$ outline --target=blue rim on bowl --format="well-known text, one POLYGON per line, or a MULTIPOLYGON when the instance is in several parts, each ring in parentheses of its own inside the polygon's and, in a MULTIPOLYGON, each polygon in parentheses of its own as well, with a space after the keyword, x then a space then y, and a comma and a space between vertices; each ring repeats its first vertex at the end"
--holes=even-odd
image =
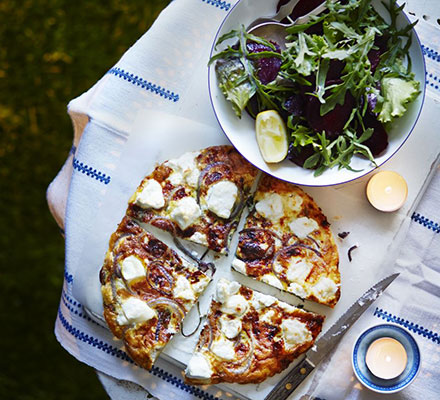
MULTIPOLYGON (((228 139, 242 156, 258 168, 276 178, 292 183, 304 186, 319 187, 339 185, 351 182, 363 177, 376 169, 373 165, 368 165, 366 159, 363 167, 359 168, 359 164, 354 165, 355 169, 361 169, 361 171, 356 173, 342 170, 338 171, 336 167, 325 172, 319 177, 313 177, 313 170, 306 170, 285 159, 282 163, 270 165, 264 162, 261 156, 254 136, 250 139, 249 135, 251 128, 254 135, 254 129, 250 127, 251 121, 246 121, 250 116, 243 116, 240 123, 235 120, 236 116, 231 107, 219 92, 214 65, 210 65, 208 69, 208 90, 211 104, 216 118, 220 127, 228 139)), ((412 29, 413 42, 411 46, 412 50, 417 57, 419 65, 416 79, 420 81, 420 97, 410 106, 414 108, 410 126, 404 130, 403 135, 394 135, 395 131, 400 131, 401 124, 405 125, 404 118, 397 124, 390 137, 395 137, 393 145, 382 155, 375 159, 378 168, 388 161, 398 152, 414 130, 421 113, 425 99, 426 67, 420 40, 415 30, 412 29)), ((241 24, 247 25, 263 15, 270 15, 270 10, 274 11, 278 0, 255 1, 251 0, 239 0, 230 10, 222 22, 214 39, 210 54, 210 58, 214 55, 216 42, 220 36, 232 29, 236 29, 241 24), (259 9, 265 9, 258 14, 259 9)), ((401 15, 408 25, 411 23, 407 15, 402 10, 401 15)), ((374 4, 379 4, 381 0, 373 0, 374 4)), ((413 59, 413 68, 416 64, 413 59)))
POLYGON ((420 369, 421 361, 420 351, 416 341, 407 331, 399 326, 391 324, 381 324, 368 329, 360 335, 354 345, 352 355, 352 364, 355 375, 362 384, 369 389, 379 393, 395 393, 403 389, 413 382, 417 375, 420 369), (406 351, 408 359, 405 370, 396 378, 387 380, 376 377, 369 370, 365 362, 365 358, 368 348, 373 341, 383 337, 390 337, 399 341, 404 347, 406 351))

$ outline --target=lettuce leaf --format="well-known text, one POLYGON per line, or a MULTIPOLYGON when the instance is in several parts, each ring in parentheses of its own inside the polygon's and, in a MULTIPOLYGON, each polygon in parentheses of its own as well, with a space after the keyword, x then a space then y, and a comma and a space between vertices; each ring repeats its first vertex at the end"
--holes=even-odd
POLYGON ((226 99, 231 103, 236 114, 241 119, 242 112, 248 103, 250 99, 256 92, 256 88, 250 81, 244 67, 238 58, 225 61, 221 60, 216 63, 216 71, 219 83, 219 86, 226 99))
POLYGON ((383 97, 383 101, 381 109, 379 113, 378 120, 384 123, 390 122, 395 118, 402 116, 406 111, 408 103, 412 102, 417 97, 420 92, 419 88, 420 84, 418 81, 412 80, 408 80, 398 77, 383 77, 381 84, 381 93, 383 97))

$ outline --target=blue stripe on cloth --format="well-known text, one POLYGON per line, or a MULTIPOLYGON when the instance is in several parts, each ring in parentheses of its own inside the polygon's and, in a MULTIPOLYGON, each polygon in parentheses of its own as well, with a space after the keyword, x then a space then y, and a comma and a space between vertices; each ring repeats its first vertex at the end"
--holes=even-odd
POLYGON ((73 281, 73 276, 65 271, 64 274, 65 279, 68 284, 71 284, 73 281))
POLYGON ((108 184, 110 183, 111 177, 87 165, 75 158, 73 158, 73 168, 82 173, 103 183, 107 185, 108 184))
POLYGON ((221 9, 222 10, 229 11, 230 7, 231 9, 231 4, 226 2, 227 1, 215 0, 200 0, 207 4, 214 6, 221 9))
POLYGON ((412 220, 418 223, 431 230, 435 233, 440 233, 440 227, 439 223, 437 223, 425 217, 418 213, 414 212, 412 216, 411 217, 412 220))
POLYGON ((67 321, 59 307, 58 313, 58 317, 62 325, 66 330, 69 333, 77 339, 98 349, 111 355, 133 364, 134 363, 125 352, 110 345, 102 340, 97 339, 90 335, 86 334, 73 326, 67 321))
POLYGON ((395 323, 404 327, 411 331, 432 341, 435 343, 440 344, 440 338, 439 334, 434 332, 419 325, 404 319, 396 316, 382 309, 376 307, 373 315, 386 321, 395 323))
MULTIPOLYGON (((66 331, 79 340, 108 354, 135 365, 132 359, 128 355, 127 353, 103 341, 83 332, 75 327, 67 321, 60 308, 59 307, 58 314, 59 321, 66 331)), ((203 400, 221 400, 197 387, 187 385, 180 379, 158 367, 153 366, 150 372, 155 376, 175 386, 180 389, 193 395, 203 400)), ((70 302, 68 296, 65 299, 62 295, 62 300, 65 306, 76 315, 81 316, 92 321, 89 317, 70 306, 70 302)), ((82 306, 77 302, 71 299, 73 304, 75 302, 77 306, 82 306)))
MULTIPOLYGON (((435 81, 431 81, 428 77, 426 80, 426 85, 432 89, 434 89, 438 91, 440 91, 440 83, 438 81, 436 82, 438 78, 434 76, 434 79, 435 81)), ((431 73, 430 75, 432 75, 431 73)))
POLYGON ((430 59, 435 61, 440 62, 440 53, 422 44, 421 47, 423 54, 430 59))
POLYGON ((173 92, 146 80, 131 73, 127 72, 122 69, 117 67, 113 67, 106 73, 112 74, 133 84, 139 86, 144 89, 167 99, 171 101, 177 102, 181 96, 173 92))

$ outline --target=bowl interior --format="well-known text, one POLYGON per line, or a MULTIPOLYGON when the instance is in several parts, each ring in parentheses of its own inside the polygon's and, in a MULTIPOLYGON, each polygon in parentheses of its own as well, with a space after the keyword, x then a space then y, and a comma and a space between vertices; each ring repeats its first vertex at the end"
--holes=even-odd
MULTIPOLYGON (((209 67, 209 90, 211 100, 216 117, 222 129, 235 148, 250 162, 260 169, 280 179, 297 184, 309 186, 323 186, 340 184, 356 179, 372 171, 376 167, 369 161, 360 157, 353 157, 351 166, 361 172, 354 172, 336 167, 326 171, 319 178, 313 175, 314 171, 299 167, 287 160, 277 164, 267 164, 262 157, 255 138, 255 122, 245 111, 240 120, 234 113, 231 105, 225 98, 219 89, 214 64, 209 67)), ((379 166, 394 155, 406 140, 415 126, 423 104, 425 89, 425 68, 423 56, 419 40, 414 30, 412 30, 412 43, 410 49, 412 68, 416 78, 420 83, 421 93, 415 101, 411 103, 405 115, 393 123, 392 129, 388 130, 389 142, 387 150, 375 160, 379 166)), ((211 57, 228 44, 232 45, 234 41, 226 41, 214 51, 214 46, 220 36, 242 25, 246 26, 259 17, 274 14, 278 0, 240 0, 231 10, 218 31, 211 53, 211 57)), ((388 13, 380 0, 373 0, 372 3, 376 10, 386 19, 388 13)), ((408 25, 409 21, 403 12, 399 14, 397 22, 399 27, 408 25)))

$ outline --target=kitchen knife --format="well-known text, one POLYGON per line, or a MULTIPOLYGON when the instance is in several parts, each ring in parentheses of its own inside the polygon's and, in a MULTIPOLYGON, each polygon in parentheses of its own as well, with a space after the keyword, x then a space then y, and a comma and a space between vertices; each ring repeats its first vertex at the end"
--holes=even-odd
POLYGON ((319 363, 329 355, 342 338, 346 332, 394 280, 400 274, 396 273, 385 278, 377 283, 361 296, 328 330, 320 339, 316 341, 314 346, 306 353, 306 357, 281 380, 268 395, 264 400, 285 400, 301 383, 313 370, 319 363))

